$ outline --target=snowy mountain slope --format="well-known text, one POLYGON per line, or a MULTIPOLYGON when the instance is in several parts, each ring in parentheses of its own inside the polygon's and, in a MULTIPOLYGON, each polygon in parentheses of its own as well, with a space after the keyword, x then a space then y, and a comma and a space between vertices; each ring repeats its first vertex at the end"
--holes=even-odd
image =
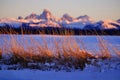
POLYGON ((114 22, 116 21, 108 20, 104 20, 104 23, 102 25, 103 28, 108 29, 115 29, 120 28, 120 23, 114 22))
POLYGON ((99 21, 92 24, 87 25, 83 28, 86 29, 120 29, 120 23, 119 23, 115 21, 109 20, 105 20, 103 21, 99 21))
POLYGON ((23 24, 25 24, 29 26, 30 27, 59 27, 70 28, 85 29, 120 29, 120 20, 115 21, 109 20, 100 21, 96 22, 90 17, 87 15, 80 16, 76 18, 73 17, 68 14, 64 14, 61 18, 58 18, 54 16, 53 15, 49 10, 45 9, 44 9, 42 13, 43 14, 38 15, 34 13, 33 13, 29 15, 24 18, 20 16, 19 15, 18 19, 10 18, 6 18, 0 19, 0 24, 1 28, 3 26, 15 27, 17 28, 23 26, 24 28, 23 24))
POLYGON ((79 22, 71 22, 68 24, 62 24, 62 27, 68 28, 72 28, 73 30, 73 28, 78 29, 83 29, 84 27, 87 23, 79 22))
POLYGON ((61 27, 59 24, 53 21, 49 20, 45 21, 47 20, 43 20, 37 23, 32 23, 28 26, 33 27, 61 27))
POLYGON ((4 19, 0 19, 0 26, 3 27, 1 26, 6 26, 18 28, 18 27, 22 26, 22 22, 18 21, 17 19, 11 18, 2 18, 4 19))

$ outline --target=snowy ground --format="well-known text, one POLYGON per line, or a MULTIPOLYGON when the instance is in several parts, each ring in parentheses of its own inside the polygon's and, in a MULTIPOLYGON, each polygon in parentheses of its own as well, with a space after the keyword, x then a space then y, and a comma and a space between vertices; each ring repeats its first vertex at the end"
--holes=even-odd
POLYGON ((118 71, 119 70, 115 70, 104 72, 97 72, 81 71, 77 71, 67 72, 61 71, 57 72, 53 71, 47 71, 31 70, 4 70, 0 71, 0 80, 120 80, 120 70, 118 71))

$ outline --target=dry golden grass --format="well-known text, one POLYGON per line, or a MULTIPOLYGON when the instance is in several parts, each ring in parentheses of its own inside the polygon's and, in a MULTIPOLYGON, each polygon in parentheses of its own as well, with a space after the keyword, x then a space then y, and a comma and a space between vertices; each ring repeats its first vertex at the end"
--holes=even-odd
POLYGON ((98 37, 98 41, 99 51, 100 55, 99 53, 99 57, 103 58, 104 59, 112 57, 111 56, 110 47, 109 49, 108 44, 102 37, 98 37))
POLYGON ((8 43, 5 39, 5 46, 3 48, 5 51, 4 55, 10 56, 10 58, 8 62, 6 63, 9 64, 18 64, 18 63, 25 67, 27 67, 27 64, 32 62, 45 64, 46 63, 53 63, 61 65, 66 65, 66 64, 70 66, 74 66, 75 68, 79 68, 83 69, 88 62, 87 58, 93 58, 94 56, 88 52, 84 50, 81 50, 77 43, 76 43, 74 39, 70 38, 66 39, 68 38, 60 39, 62 40, 58 41, 54 39, 54 43, 53 41, 52 46, 49 47, 47 42, 46 39, 43 38, 41 43, 36 40, 32 38, 29 41, 23 37, 22 40, 22 42, 20 42, 16 39, 17 38, 11 35, 10 38, 11 38, 9 42, 8 43), (8 47, 9 44, 9 49, 8 47), (55 61, 57 62, 54 62, 55 61))
MULTIPOLYGON (((82 40, 79 40, 79 45, 78 43, 75 39, 70 36, 65 37, 58 40, 54 39, 51 46, 50 47, 46 39, 47 38, 42 37, 42 42, 40 42, 36 40, 32 37, 30 37, 30 40, 29 40, 22 35, 23 36, 21 40, 18 41, 16 37, 14 35, 10 35, 10 39, 9 43, 6 39, 4 41, 5 45, 3 46, 4 54, 10 57, 10 59, 5 60, 5 58, 3 58, 5 62, 3 63, 10 64, 19 64, 23 67, 29 68, 30 66, 27 64, 32 63, 39 63, 44 64, 48 63, 50 64, 54 63, 55 65, 50 68, 56 68, 60 67, 57 65, 60 65, 71 68, 79 69, 83 70, 84 69, 86 64, 90 64, 92 59, 98 59, 96 58, 102 59, 106 59, 111 58, 111 57, 112 52, 113 52, 117 54, 118 55, 120 55, 119 53, 120 51, 116 48, 114 47, 109 48, 108 46, 109 46, 107 42, 105 42, 103 38, 98 37, 98 40, 99 52, 94 50, 95 55, 94 55, 86 50, 85 45, 82 40), (112 51, 111 53, 111 48, 112 48, 112 51)), ((39 69, 41 65, 36 65, 33 67, 39 67, 39 69)), ((1 54, 2 56, 2 52, 0 52, 0 56, 2 59, 1 54)))

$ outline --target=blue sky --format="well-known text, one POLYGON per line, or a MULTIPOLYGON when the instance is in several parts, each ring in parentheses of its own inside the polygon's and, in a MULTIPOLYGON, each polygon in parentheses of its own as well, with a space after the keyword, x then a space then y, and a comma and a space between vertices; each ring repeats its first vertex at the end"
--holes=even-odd
POLYGON ((55 16, 60 17, 65 13, 67 13, 74 17, 77 17, 81 15, 85 15, 85 14, 90 16, 91 17, 96 20, 111 19, 116 20, 120 18, 120 0, 0 0, 0 18, 8 17, 12 17, 16 18, 20 15, 24 17, 28 15, 33 12, 37 14, 38 14, 42 13, 43 9, 47 9, 51 11, 55 16))

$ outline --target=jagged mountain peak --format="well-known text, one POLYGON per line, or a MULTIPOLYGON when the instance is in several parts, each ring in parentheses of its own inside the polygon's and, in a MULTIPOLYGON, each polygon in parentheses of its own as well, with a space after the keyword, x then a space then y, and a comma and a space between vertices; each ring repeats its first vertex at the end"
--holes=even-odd
POLYGON ((82 21, 83 22, 94 22, 94 20, 90 17, 87 15, 82 15, 84 16, 80 16, 75 19, 77 19, 82 21))
POLYGON ((61 19, 63 20, 72 21, 75 19, 67 13, 63 15, 61 19))
POLYGON ((31 14, 25 17, 25 19, 39 19, 39 15, 38 15, 33 12, 31 14))
POLYGON ((41 15, 40 14, 40 19, 50 20, 54 20, 55 22, 56 18, 56 17, 53 16, 51 12, 47 9, 44 9, 41 15))
POLYGON ((71 17, 70 14, 66 13, 62 15, 64 16, 62 17, 71 17))
POLYGON ((85 15, 77 17, 77 19, 86 18, 91 18, 87 15, 85 15))
POLYGON ((44 8, 43 13, 47 13, 51 14, 51 13, 48 9, 45 9, 44 8))

